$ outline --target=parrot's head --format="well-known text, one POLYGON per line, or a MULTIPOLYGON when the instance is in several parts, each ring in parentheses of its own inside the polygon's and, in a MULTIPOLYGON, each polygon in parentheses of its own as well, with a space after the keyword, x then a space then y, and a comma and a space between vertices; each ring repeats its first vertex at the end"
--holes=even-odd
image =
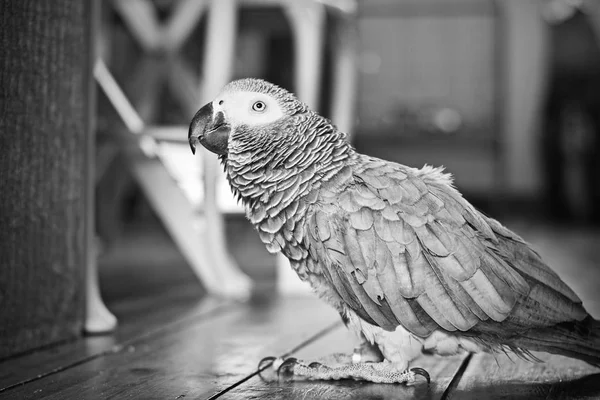
POLYGON ((307 107, 292 94, 278 86, 259 79, 241 79, 228 84, 214 100, 205 105, 196 113, 191 122, 188 135, 190 146, 194 154, 198 142, 209 150, 224 157, 231 151, 250 151, 261 148, 267 143, 275 140, 282 135, 290 132, 286 127, 292 123, 292 116, 308 112, 307 107))
POLYGON ((193 153, 198 144, 219 155, 232 190, 245 204, 253 207, 260 202, 276 201, 276 191, 283 193, 282 189, 307 191, 321 179, 327 179, 342 168, 345 160, 353 151, 345 139, 345 135, 327 120, 311 110, 291 93, 277 86, 259 79, 244 79, 230 82, 213 101, 205 105, 195 114, 189 128, 188 139, 193 153), (274 185, 277 180, 295 183, 295 185, 274 185))

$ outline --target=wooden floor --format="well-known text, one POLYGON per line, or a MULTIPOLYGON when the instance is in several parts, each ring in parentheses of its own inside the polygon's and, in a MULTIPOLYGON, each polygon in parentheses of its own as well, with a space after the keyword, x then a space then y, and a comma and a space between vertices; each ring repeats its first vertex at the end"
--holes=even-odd
MULTIPOLYGON (((202 289, 190 279, 178 279, 165 289, 158 291, 156 282, 147 283, 146 292, 138 296, 127 296, 124 290, 116 289, 106 291, 114 300, 109 304, 122 323, 114 335, 90 337, 41 350, 0 363, 0 399, 338 399, 600 399, 600 370, 578 361, 562 357, 539 354, 544 363, 528 363, 514 357, 483 355, 443 358, 428 356, 415 361, 414 365, 427 369, 433 378, 430 386, 423 382, 411 387, 344 381, 329 383, 264 381, 257 374, 257 362, 264 357, 290 355, 309 360, 334 352, 350 352, 353 346, 352 338, 341 324, 336 313, 318 300, 308 297, 279 297, 272 293, 247 304, 230 303, 202 296, 202 289)), ((577 229, 559 229, 515 223, 515 227, 554 265, 560 274, 579 294, 587 308, 596 318, 600 318, 600 232, 577 229)), ((186 269, 164 255, 166 250, 162 249, 162 261, 173 271, 186 269)), ((127 278, 117 275, 120 281, 127 278)))

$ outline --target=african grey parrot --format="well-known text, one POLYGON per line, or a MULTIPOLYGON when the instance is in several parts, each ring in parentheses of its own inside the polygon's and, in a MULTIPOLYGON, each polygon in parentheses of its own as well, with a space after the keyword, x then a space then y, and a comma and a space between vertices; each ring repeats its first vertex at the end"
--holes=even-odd
POLYGON ((302 280, 309 282, 316 294, 337 310, 348 328, 355 332, 363 341, 352 356, 334 365, 288 360, 280 367, 297 377, 312 379, 354 378, 378 382, 413 382, 419 373, 429 379, 427 372, 419 368, 409 369, 409 363, 424 351, 445 355, 466 351, 512 351, 525 358, 532 358, 530 351, 544 351, 580 359, 596 366, 600 365, 600 324, 587 313, 578 297, 521 238, 495 220, 480 213, 453 187, 452 177, 441 169, 428 166, 417 169, 357 153, 346 141, 346 135, 325 118, 312 111, 288 91, 262 80, 244 79, 230 82, 216 98, 198 111, 191 122, 188 139, 194 153, 197 142, 220 156, 232 191, 243 201, 248 217, 270 252, 282 252, 302 280))

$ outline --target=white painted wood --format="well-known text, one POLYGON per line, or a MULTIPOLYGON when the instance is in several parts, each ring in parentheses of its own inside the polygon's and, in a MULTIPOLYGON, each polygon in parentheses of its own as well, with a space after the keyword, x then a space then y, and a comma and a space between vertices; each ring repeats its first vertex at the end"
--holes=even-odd
MULTIPOLYGON (((151 2, 147 0, 114 1, 113 5, 123 18, 134 36, 146 51, 168 51, 174 53, 172 58, 166 65, 168 72, 165 77, 172 90, 178 94, 178 99, 191 114, 206 102, 211 100, 232 77, 235 60, 235 44, 237 33, 237 7, 241 4, 254 6, 277 5, 282 6, 290 21, 296 48, 295 89, 297 95, 314 109, 318 109, 325 31, 325 6, 333 7, 345 14, 356 11, 356 2, 352 0, 180 0, 166 22, 160 23, 151 2), (176 56, 176 52, 187 39, 204 11, 208 12, 205 53, 202 71, 202 82, 198 83, 183 59, 176 56)), ((157 135, 166 134, 158 127, 152 127, 152 135, 145 135, 145 123, 120 89, 104 64, 100 62, 97 67, 104 89, 132 133, 141 134, 140 146, 148 157, 158 156, 160 160, 149 162, 138 157, 131 160, 135 176, 169 231, 196 273, 210 292, 236 298, 246 298, 251 294, 252 282, 240 270, 227 251, 224 229, 223 213, 243 213, 243 208, 236 203, 214 155, 200 150, 195 169, 179 155, 177 166, 173 163, 173 154, 181 152, 181 145, 162 145, 157 135), (199 184, 194 185, 178 165, 186 166, 187 175, 194 174, 199 184), (161 175, 160 185, 152 184, 161 175)), ((340 48, 336 50, 334 96, 334 121, 349 134, 352 124, 355 79, 352 41, 340 41, 340 48)), ((292 270, 284 256, 278 258, 278 287, 284 293, 309 292, 292 270)))
MULTIPOLYGON (((222 284, 227 293, 232 295, 241 294, 247 296, 251 294, 252 280, 240 270, 226 248, 226 242, 223 215, 217 203, 217 189, 224 178, 222 170, 214 154, 210 154, 207 150, 201 148, 200 155, 204 173, 201 178, 204 183, 204 219, 209 233, 206 238, 206 249, 209 254, 213 267, 218 273, 222 284)), ((203 76, 203 83, 200 107, 205 103, 212 100, 219 92, 232 78, 235 55, 235 42, 237 31, 237 2, 233 0, 211 0, 207 23, 205 53, 202 72, 203 76)))
POLYGON ((333 46, 333 55, 332 91, 331 118, 340 130, 348 135, 348 140, 351 140, 355 123, 355 113, 357 82, 357 72, 356 68, 357 60, 357 32, 355 24, 355 20, 356 16, 352 14, 346 14, 336 21, 337 27, 334 38, 335 42, 333 46))
POLYGON ((97 261, 100 250, 100 243, 97 237, 92 244, 92 249, 93 253, 87 258, 86 273, 86 309, 84 325, 84 332, 87 334, 102 334, 114 331, 117 325, 117 319, 107 308, 104 303, 100 294, 98 279, 97 261))
POLYGON ((319 107, 319 96, 321 87, 323 50, 325 27, 325 6, 318 2, 283 2, 284 11, 289 20, 292 30, 294 44, 295 58, 294 72, 295 80, 295 85, 294 89, 299 99, 309 105, 313 110, 318 111, 319 107))

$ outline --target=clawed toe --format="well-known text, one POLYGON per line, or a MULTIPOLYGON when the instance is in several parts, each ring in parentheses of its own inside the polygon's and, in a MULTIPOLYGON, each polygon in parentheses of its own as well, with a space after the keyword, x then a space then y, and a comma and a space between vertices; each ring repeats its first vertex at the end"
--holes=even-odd
POLYGON ((270 382, 274 380, 282 379, 288 379, 296 375, 297 369, 296 367, 300 365, 306 368, 318 368, 321 364, 316 362, 311 364, 311 367, 308 367, 300 361, 295 358, 291 357, 284 360, 279 357, 274 357, 270 356, 264 358, 259 362, 257 371, 260 378, 264 381, 270 382))
POLYGON ((279 367, 277 370, 277 376, 279 377, 283 376, 284 377, 288 377, 292 375, 293 375, 293 371, 294 367, 297 363, 297 359, 292 357, 291 357, 283 361, 283 362, 279 367))
POLYGON ((385 362, 375 363, 369 362, 338 364, 331 365, 327 362, 323 363, 316 361, 309 363, 290 357, 284 360, 280 357, 265 357, 258 364, 258 373, 261 379, 267 382, 297 380, 331 380, 350 379, 366 381, 377 383, 403 383, 409 385, 415 384, 419 375, 425 378, 428 384, 432 381, 429 374, 424 368, 416 367, 409 369, 399 370, 393 363, 385 362))
POLYGON ((270 356, 269 357, 265 357, 258 362, 257 370, 259 378, 266 382, 274 380, 273 379, 272 369, 275 369, 274 365, 277 361, 277 357, 270 356), (265 373, 265 375, 262 374, 265 373))
POLYGON ((265 357, 258 363, 258 367, 256 368, 260 371, 259 372, 263 370, 269 366, 271 363, 271 366, 276 359, 276 358, 272 356, 268 356, 270 357, 265 357))
POLYGON ((424 369, 419 367, 414 367, 416 368, 411 368, 410 371, 417 375, 420 375, 426 378, 428 385, 430 382, 430 376, 428 372, 424 369))

